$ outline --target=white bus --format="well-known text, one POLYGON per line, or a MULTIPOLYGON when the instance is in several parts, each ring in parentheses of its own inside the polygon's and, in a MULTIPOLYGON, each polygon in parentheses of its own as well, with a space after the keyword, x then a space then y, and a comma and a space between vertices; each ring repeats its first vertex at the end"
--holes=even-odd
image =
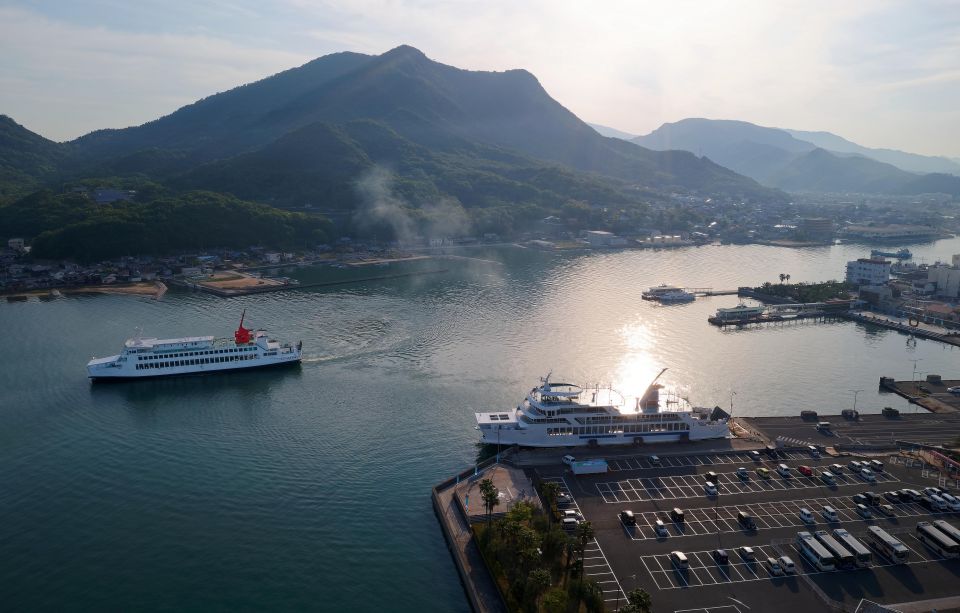
POLYGON ((936 520, 932 522, 934 526, 948 537, 960 543, 960 531, 950 523, 944 520, 936 520))
POLYGON ((819 530, 814 533, 815 538, 834 556, 836 566, 843 568, 849 568, 855 566, 856 562, 855 556, 843 546, 825 530, 819 530))
POLYGON ((909 557, 910 550, 901 542, 892 536, 884 530, 877 526, 868 526, 868 533, 871 538, 871 545, 895 563, 905 563, 909 557))
POLYGON ((860 541, 846 530, 841 528, 833 530, 833 536, 847 549, 852 553, 855 558, 857 566, 868 566, 872 561, 872 552, 860 541))
POLYGON ((797 544, 802 554, 815 566, 822 571, 830 571, 835 569, 835 556, 816 540, 813 535, 808 532, 797 532, 797 544))
POLYGON ((917 533, 917 538, 928 547, 943 557, 948 558, 953 558, 960 557, 960 544, 959 544, 928 522, 919 522, 916 527, 917 533))

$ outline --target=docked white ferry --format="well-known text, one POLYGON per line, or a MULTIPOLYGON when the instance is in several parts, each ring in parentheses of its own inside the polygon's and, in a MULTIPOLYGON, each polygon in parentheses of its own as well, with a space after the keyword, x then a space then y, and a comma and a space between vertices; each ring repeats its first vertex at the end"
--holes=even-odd
POLYGON ((87 363, 88 376, 93 380, 128 379, 181 375, 203 374, 237 370, 294 364, 301 361, 302 341, 294 345, 279 342, 268 337, 265 331, 248 329, 243 326, 244 314, 232 339, 217 339, 212 336, 205 336, 164 339, 135 337, 126 341, 120 354, 103 358, 94 358, 87 363))
POLYGON ((729 437, 728 414, 719 409, 693 407, 680 398, 662 404, 656 379, 643 396, 631 402, 610 388, 584 388, 574 384, 551 382, 549 375, 528 393, 526 399, 514 410, 502 412, 475 413, 482 443, 536 447, 556 447, 590 445, 617 445, 688 440, 720 439, 729 437))

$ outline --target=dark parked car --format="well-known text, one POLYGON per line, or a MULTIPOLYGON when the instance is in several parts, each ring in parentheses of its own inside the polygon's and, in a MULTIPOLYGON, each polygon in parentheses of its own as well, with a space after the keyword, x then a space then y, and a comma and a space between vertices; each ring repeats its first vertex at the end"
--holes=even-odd
POLYGON ((620 518, 624 525, 629 526, 636 526, 636 518, 631 510, 624 510, 619 513, 620 518))

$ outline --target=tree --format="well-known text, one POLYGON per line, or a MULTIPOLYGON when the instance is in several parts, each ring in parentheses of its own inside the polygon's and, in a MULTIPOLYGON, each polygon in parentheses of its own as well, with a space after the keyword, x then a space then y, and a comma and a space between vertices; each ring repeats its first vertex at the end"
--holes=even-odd
POLYGON ((483 502, 486 510, 487 518, 487 522, 489 525, 491 519, 493 508, 499 504, 499 491, 490 479, 483 479, 480 484, 480 489, 483 502))
POLYGON ((785 279, 788 283, 791 277, 789 274, 787 274, 785 275, 785 279))
POLYGON ((561 490, 559 484, 553 481, 541 483, 540 492, 546 507, 548 521, 548 525, 552 523, 556 502, 561 490))
POLYGON ((591 522, 585 521, 578 524, 576 538, 578 545, 578 550, 580 558, 580 578, 581 584, 583 579, 584 565, 584 554, 586 546, 593 540, 595 533, 591 522))
POLYGON ((549 613, 564 613, 567 609, 567 595, 565 591, 559 588, 555 588, 551 590, 543 597, 542 602, 543 609, 549 613))
POLYGON ((542 568, 531 570, 528 574, 525 586, 526 596, 532 610, 537 610, 537 600, 552 583, 552 578, 549 571, 542 568))
POLYGON ((788 276, 783 273, 780 273, 779 275, 780 283, 783 284, 788 276))
POLYGON ((646 591, 641 588, 636 588, 627 594, 627 604, 619 609, 621 613, 651 613, 652 609, 652 604, 650 596, 646 591))

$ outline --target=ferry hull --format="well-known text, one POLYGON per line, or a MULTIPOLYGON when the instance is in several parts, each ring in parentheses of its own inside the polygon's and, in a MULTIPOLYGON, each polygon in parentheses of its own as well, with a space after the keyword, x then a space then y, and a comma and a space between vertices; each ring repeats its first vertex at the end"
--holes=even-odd
POLYGON ((164 379, 176 377, 201 376, 234 373, 238 371, 261 370, 273 368, 290 368, 301 365, 301 357, 294 359, 269 363, 255 364, 247 366, 232 366, 224 368, 197 370, 189 370, 185 369, 181 372, 174 372, 155 374, 144 374, 98 375, 91 374, 87 377, 94 383, 113 383, 127 381, 135 381, 151 379, 164 379))
POLYGON ((582 446, 617 446, 705 440, 729 438, 729 431, 725 428, 712 432, 696 433, 690 432, 634 433, 632 434, 545 436, 537 432, 525 432, 521 430, 502 430, 498 441, 496 430, 490 432, 484 432, 481 437, 481 443, 495 445, 518 445, 522 447, 559 448, 582 446))

